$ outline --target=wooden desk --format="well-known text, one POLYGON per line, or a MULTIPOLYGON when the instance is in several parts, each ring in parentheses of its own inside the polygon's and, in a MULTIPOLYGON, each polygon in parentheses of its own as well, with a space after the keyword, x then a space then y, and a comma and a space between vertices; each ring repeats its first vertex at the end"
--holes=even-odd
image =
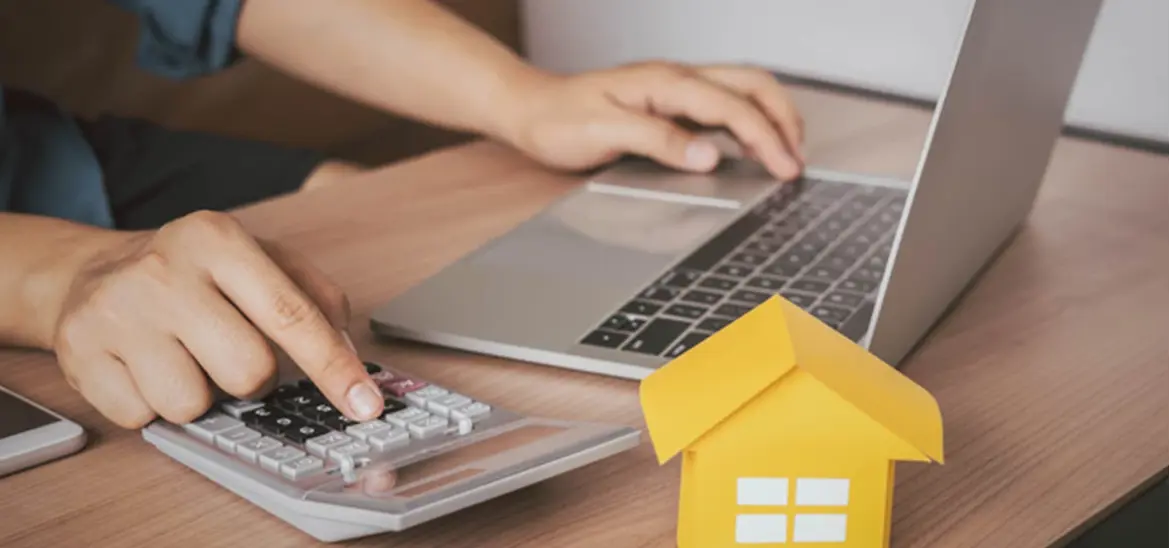
MULTIPOLYGON (((1167 157, 1070 139, 1061 140, 1034 215, 1017 239, 904 369, 938 397, 946 423, 946 466, 899 466, 893 546, 1042 546, 1062 542, 1167 470, 1167 315, 1167 157)), ((241 210, 240 217, 258 234, 275 237, 307 252, 350 293, 357 314, 355 336, 364 353, 482 398, 532 414, 610 421, 642 426, 634 382, 371 339, 364 317, 372 308, 531 215, 571 188, 572 177, 551 175, 498 146, 477 143, 383 169, 351 187, 326 189, 241 210)), ((151 449, 137 433, 114 429, 69 389, 46 354, 0 351, 0 382, 58 410, 89 428, 93 440, 86 452, 0 481, 0 546, 120 545, 285 546, 309 544, 311 539, 151 449)), ((675 533, 678 463, 657 467, 648 441, 636 450, 400 534, 363 539, 355 546, 672 546, 675 533)), ((797 95, 810 125, 810 156, 816 163, 900 175, 911 173, 930 115, 922 110, 802 90, 797 95)))

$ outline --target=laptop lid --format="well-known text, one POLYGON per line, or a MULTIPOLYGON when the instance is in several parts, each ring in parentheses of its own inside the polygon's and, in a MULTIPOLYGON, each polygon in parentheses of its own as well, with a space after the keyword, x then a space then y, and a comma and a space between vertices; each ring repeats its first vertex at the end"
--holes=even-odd
POLYGON ((911 351, 1011 237, 1031 209, 1061 128, 1068 100, 1099 10, 1101 0, 974 0, 950 79, 938 103, 898 231, 869 331, 868 349, 888 363, 898 363, 911 351))

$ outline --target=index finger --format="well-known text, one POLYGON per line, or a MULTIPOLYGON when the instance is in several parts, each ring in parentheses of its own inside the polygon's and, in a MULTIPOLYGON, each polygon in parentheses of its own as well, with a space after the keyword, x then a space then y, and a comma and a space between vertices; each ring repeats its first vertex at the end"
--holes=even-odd
POLYGON ((215 244, 202 246, 201 262, 218 288, 258 328, 282 348, 307 375, 333 405, 351 419, 361 421, 370 420, 380 415, 384 406, 380 391, 370 378, 358 356, 342 334, 333 327, 319 308, 264 252, 249 235, 219 239, 215 244))

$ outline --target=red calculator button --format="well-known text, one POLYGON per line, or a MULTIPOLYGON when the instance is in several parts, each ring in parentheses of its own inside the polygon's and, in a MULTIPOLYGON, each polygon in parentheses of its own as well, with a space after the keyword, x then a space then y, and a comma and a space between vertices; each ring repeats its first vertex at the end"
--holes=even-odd
POLYGON ((427 386, 427 382, 403 378, 398 379, 382 387, 393 394, 400 397, 404 396, 409 393, 424 387, 427 386))

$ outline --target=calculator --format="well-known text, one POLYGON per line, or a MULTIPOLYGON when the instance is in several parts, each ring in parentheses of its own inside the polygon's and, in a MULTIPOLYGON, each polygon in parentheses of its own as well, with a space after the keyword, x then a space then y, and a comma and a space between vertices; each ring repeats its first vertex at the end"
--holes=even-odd
POLYGON ((625 426, 529 417, 373 362, 366 362, 367 370, 382 389, 386 404, 380 419, 356 423, 335 410, 307 378, 283 383, 260 401, 221 399, 205 416, 181 426, 159 420, 142 429, 144 438, 165 454, 320 541, 332 542, 405 529, 637 447, 641 431, 625 426))

